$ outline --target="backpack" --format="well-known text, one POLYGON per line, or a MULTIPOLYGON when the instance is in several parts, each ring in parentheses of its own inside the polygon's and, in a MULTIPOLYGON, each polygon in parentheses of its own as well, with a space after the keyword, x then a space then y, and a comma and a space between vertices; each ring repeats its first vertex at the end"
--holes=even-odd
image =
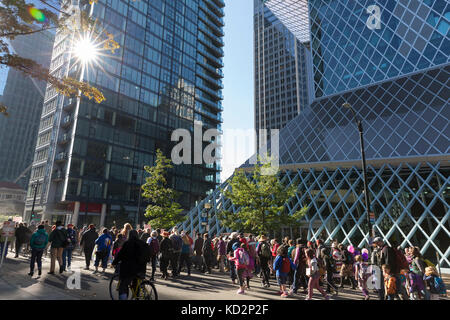
POLYGON ((399 271, 403 269, 409 269, 409 264, 404 254, 399 250, 393 249, 395 254, 396 265, 399 271))
POLYGON ((270 258, 272 255, 272 253, 268 244, 266 243, 268 242, 263 242, 261 245, 260 255, 265 258, 270 258))
POLYGON ((32 243, 36 246, 43 246, 45 244, 46 240, 46 235, 42 233, 38 233, 36 237, 34 239, 34 243, 32 243))
POLYGON ((157 255, 160 249, 159 247, 159 243, 157 239, 152 239, 149 244, 151 257, 153 257, 157 255))
POLYGON ((282 264, 280 272, 281 271, 283 273, 289 273, 291 270, 291 264, 288 257, 284 257, 282 260, 282 264))
POLYGON ((143 242, 142 243, 141 254, 139 255, 138 260, 139 264, 147 264, 151 259, 151 250, 149 245, 143 242))
POLYGON ((346 251, 345 252, 345 261, 344 263, 348 265, 352 265, 354 261, 353 256, 350 252, 346 251))
POLYGON ((173 245, 173 250, 176 251, 180 251, 182 246, 182 241, 181 237, 177 236, 173 236, 171 240, 173 245))
POLYGON ((249 258, 248 254, 244 250, 240 250, 239 253, 238 257, 238 261, 239 265, 248 266, 249 264, 249 258))
POLYGON ((435 276, 434 279, 434 286, 438 294, 446 295, 446 293, 447 293, 445 284, 440 277, 435 276))

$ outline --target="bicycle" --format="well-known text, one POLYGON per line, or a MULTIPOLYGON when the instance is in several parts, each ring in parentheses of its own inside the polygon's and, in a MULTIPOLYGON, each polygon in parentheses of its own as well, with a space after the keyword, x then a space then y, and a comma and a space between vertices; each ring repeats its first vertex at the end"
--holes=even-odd
MULTIPOLYGON (((133 300, 158 300, 158 296, 155 285, 150 281, 145 279, 145 275, 143 274, 137 276, 130 284, 128 287, 127 298, 133 300), (131 290, 131 295, 129 294, 131 290)), ((120 280, 119 278, 118 267, 115 272, 110 281, 109 288, 110 296, 112 300, 119 300, 119 292, 120 280)))

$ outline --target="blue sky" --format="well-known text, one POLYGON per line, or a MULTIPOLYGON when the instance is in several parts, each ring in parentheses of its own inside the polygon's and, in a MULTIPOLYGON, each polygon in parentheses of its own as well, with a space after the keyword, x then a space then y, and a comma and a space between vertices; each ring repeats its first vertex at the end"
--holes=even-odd
MULTIPOLYGON (((224 108, 223 119, 224 138, 226 141, 229 131, 235 129, 254 129, 254 105, 253 52, 253 0, 226 0, 225 15, 224 60, 224 88, 223 92, 224 98, 223 104, 224 108)), ((235 167, 243 163, 253 152, 254 148, 253 143, 247 143, 247 147, 244 148, 246 152, 242 152, 243 146, 238 146, 235 148, 230 148, 230 144, 233 145, 239 141, 234 140, 229 142, 225 141, 222 150, 223 158, 222 163, 223 172, 221 177, 223 182, 230 175, 235 167)))

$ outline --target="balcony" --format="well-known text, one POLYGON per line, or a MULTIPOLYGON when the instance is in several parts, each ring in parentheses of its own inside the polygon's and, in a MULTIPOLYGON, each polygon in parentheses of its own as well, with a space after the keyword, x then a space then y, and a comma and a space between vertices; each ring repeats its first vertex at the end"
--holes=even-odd
POLYGON ((67 160, 68 159, 68 155, 67 152, 61 152, 55 156, 55 162, 63 162, 67 160))
POLYGON ((220 17, 209 8, 208 7, 204 2, 200 2, 199 6, 213 21, 217 24, 222 27, 224 26, 224 22, 223 18, 220 17))
POLYGON ((68 127, 72 124, 72 117, 70 116, 66 116, 62 121, 61 127, 67 128, 68 127))
POLYGON ((198 54, 197 57, 197 62, 206 69, 210 71, 212 73, 217 75, 219 79, 224 77, 223 73, 221 69, 215 68, 207 63, 205 59, 202 55, 198 54))
POLYGON ((215 14, 220 17, 224 17, 225 15, 223 8, 219 6, 215 3, 211 1, 207 1, 206 3, 212 11, 214 11, 215 14))
POLYGON ((199 106, 201 107, 196 106, 195 109, 195 111, 209 118, 214 121, 219 122, 223 122, 222 114, 220 113, 215 114, 211 112, 206 110, 203 107, 199 106))
POLYGON ((64 133, 60 139, 59 138, 58 144, 63 145, 67 144, 70 140, 70 135, 68 133, 64 133))
POLYGON ((224 88, 223 83, 221 79, 216 79, 207 75, 201 66, 197 66, 197 75, 207 81, 218 89, 222 89, 224 88))
POLYGON ((223 96, 221 92, 217 90, 214 90, 208 87, 202 83, 201 79, 197 79, 196 84, 197 88, 198 88, 204 91, 212 96, 218 100, 223 100, 223 96))
POLYGON ((215 68, 223 68, 224 66, 222 60, 209 53, 203 45, 199 44, 197 47, 199 53, 209 60, 210 61, 211 61, 215 68))
POLYGON ((212 2, 213 2, 218 5, 218 6, 222 8, 225 7, 225 4, 223 0, 212 0, 212 2))
POLYGON ((201 30, 202 32, 198 33, 198 38, 200 42, 201 42, 215 53, 218 58, 219 56, 219 58, 224 56, 224 52, 222 48, 220 48, 215 44, 206 36, 203 33, 203 30, 201 30))
POLYGON ((199 11, 199 18, 205 22, 216 34, 217 35, 222 37, 223 35, 224 37, 224 33, 222 29, 223 28, 218 27, 212 20, 208 18, 206 14, 202 11, 199 11))
MULTIPOLYGON (((199 24, 199 29, 212 39, 212 44, 214 44, 214 46, 219 47, 218 49, 223 55, 223 51, 220 47, 223 47, 225 44, 222 38, 216 35, 212 32, 211 31, 206 24, 200 21, 199 24)), ((211 40, 207 39, 207 40, 211 42, 211 40)))
POLYGON ((196 94, 196 99, 201 102, 204 103, 210 107, 215 109, 219 111, 223 111, 223 107, 221 101, 215 102, 207 98, 205 98, 199 94, 198 95, 198 90, 196 94))

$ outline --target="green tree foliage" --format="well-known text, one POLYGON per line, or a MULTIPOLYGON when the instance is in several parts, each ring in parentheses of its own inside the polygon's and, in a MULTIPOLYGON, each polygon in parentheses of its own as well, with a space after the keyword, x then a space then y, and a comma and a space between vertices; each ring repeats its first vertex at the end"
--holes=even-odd
MULTIPOLYGON (((33 78, 49 83, 60 93, 67 96, 84 96, 99 103, 105 100, 103 94, 96 88, 84 82, 68 77, 60 77, 52 74, 45 68, 33 60, 24 58, 10 51, 9 41, 22 36, 53 29, 58 29, 58 33, 88 33, 100 43, 105 51, 113 52, 120 47, 114 40, 113 36, 104 30, 99 29, 97 23, 83 11, 79 14, 68 12, 67 1, 55 0, 37 0, 32 3, 25 0, 0 0, 0 66, 10 67, 16 69, 33 78)), ((0 114, 7 115, 7 106, 3 105, 0 108, 0 114)), ((97 0, 81 0, 82 3, 93 3, 97 0)))
POLYGON ((247 176, 243 170, 237 171, 231 179, 229 183, 229 187, 224 191, 224 196, 231 200, 237 211, 234 213, 231 206, 228 210, 223 210, 218 213, 218 217, 223 225, 237 231, 255 233, 262 233, 266 234, 270 231, 277 230, 284 226, 298 226, 302 217, 307 213, 309 207, 304 207, 290 216, 285 206, 296 193, 297 186, 292 184, 288 188, 279 180, 278 175, 279 171, 275 170, 275 174, 267 175, 262 174, 262 170, 270 171, 270 163, 262 164, 259 160, 251 174, 247 176))
POLYGON ((171 160, 165 157, 162 152, 158 148, 155 164, 153 167, 145 166, 145 170, 150 176, 146 178, 146 182, 142 187, 143 193, 143 197, 151 203, 147 206, 145 217, 149 218, 149 223, 155 228, 168 229, 176 225, 185 220, 185 216, 181 214, 183 210, 180 205, 176 200, 178 197, 178 193, 170 188, 166 187, 167 183, 165 176, 167 170, 172 168, 171 160))

